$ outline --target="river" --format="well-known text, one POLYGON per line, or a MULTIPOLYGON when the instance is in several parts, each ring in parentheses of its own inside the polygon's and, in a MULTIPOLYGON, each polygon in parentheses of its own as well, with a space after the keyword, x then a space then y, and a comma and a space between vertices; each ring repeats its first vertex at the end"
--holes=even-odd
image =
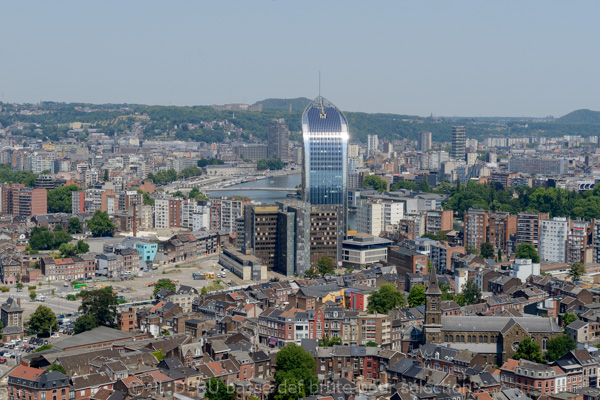
MULTIPOLYGON (((248 190, 244 190, 244 188, 293 188, 301 184, 301 173, 296 174, 276 176, 269 178, 230 186, 231 190, 208 193, 209 198, 240 196, 244 196, 250 198, 251 200, 265 204, 273 204, 278 201, 297 200, 296 198, 287 198, 287 192, 281 191, 270 191, 248 190)), ((348 217, 348 221, 351 230, 355 228, 355 213, 350 213, 348 217)))

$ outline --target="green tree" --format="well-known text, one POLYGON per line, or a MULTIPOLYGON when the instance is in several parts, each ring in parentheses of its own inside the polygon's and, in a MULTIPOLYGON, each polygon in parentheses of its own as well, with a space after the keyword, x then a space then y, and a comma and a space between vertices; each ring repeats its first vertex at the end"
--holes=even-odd
POLYGON ((391 185, 390 191, 394 191, 403 189, 410 190, 416 190, 418 185, 411 181, 404 180, 400 180, 391 185))
POLYGON ((105 169, 104 171, 103 180, 104 182, 108 182, 109 180, 109 173, 108 169, 105 169))
POLYGON ((502 261, 502 250, 500 249, 498 249, 497 257, 497 261, 500 262, 502 261))
POLYGON ((378 347, 379 345, 378 346, 377 342, 373 341, 368 341, 366 344, 367 347, 378 347))
POLYGON ((77 253, 80 254, 84 254, 88 252, 89 250, 89 244, 86 243, 82 240, 78 240, 77 245, 77 253))
POLYGON ((401 292, 399 292, 393 284, 386 283, 382 285, 379 289, 371 293, 367 307, 369 312, 387 314, 391 310, 404 307, 406 304, 406 300, 401 292))
POLYGON ((236 398, 235 387, 226 385, 224 382, 217 378, 211 377, 206 383, 206 393, 205 397, 209 400, 235 400, 236 398))
POLYGON ((511 357, 516 360, 525 359, 533 362, 540 363, 544 361, 540 346, 536 343, 529 337, 527 337, 520 341, 516 353, 511 357))
POLYGON ((564 334, 551 339, 547 342, 547 354, 546 354, 548 361, 553 362, 559 359, 570 351, 576 349, 576 342, 568 335, 564 334))
POLYGON ((485 242, 487 243, 482 243, 480 247, 481 255, 484 259, 492 258, 494 255, 494 249, 492 244, 485 242))
POLYGON ((74 256, 77 254, 77 246, 73 244, 68 243, 64 243, 60 245, 58 250, 60 251, 61 255, 61 257, 66 258, 74 256))
POLYGON ((201 295, 205 295, 208 294, 208 290, 206 286, 202 287, 201 291, 201 295))
POLYGON ((178 190, 179 191, 176 191, 173 195, 173 197, 179 197, 185 200, 187 197, 182 192, 178 190))
POLYGON ((47 192, 47 199, 48 213, 72 213, 72 193, 76 191, 80 191, 82 189, 76 185, 69 185, 65 186, 62 186, 47 192))
POLYGON ((92 218, 88 222, 88 227, 92 233, 94 237, 112 236, 115 229, 115 226, 110 219, 107 212, 103 212, 99 210, 96 210, 92 218))
POLYGON ((320 275, 319 274, 315 267, 311 267, 306 272, 305 271, 304 278, 309 279, 314 279, 319 278, 320 275))
POLYGON ((116 296, 113 292, 113 288, 109 286, 101 289, 87 291, 83 291, 80 293, 81 299, 81 304, 78 310, 83 314, 89 314, 95 316, 96 319, 99 326, 103 326, 114 327, 116 324, 118 300, 116 296))
POLYGON ((407 299, 410 306, 414 307, 426 304, 425 286, 421 285, 414 285, 410 290, 409 295, 407 299))
MULTIPOLYGON (((288 344, 277 353, 276 360, 276 367, 275 380, 278 390, 283 388, 292 384, 297 385, 298 392, 304 393, 301 397, 305 397, 314 393, 318 388, 318 381, 315 373, 316 363, 314 357, 300 346, 293 343, 288 344)), ((293 397, 280 397, 279 400, 288 400, 293 397)))
POLYGON ((586 273, 586 269, 583 265, 582 263, 576 262, 577 263, 573 263, 569 270, 569 277, 570 277, 572 281, 576 281, 580 280, 582 276, 586 273))
POLYGON ((363 181, 363 186, 364 188, 369 187, 371 187, 379 192, 385 192, 387 189, 387 182, 379 176, 377 175, 368 175, 363 181))
POLYGON ((327 256, 322 256, 317 262, 318 270, 321 275, 332 274, 335 272, 335 265, 333 260, 327 256))
POLYGON ((166 289, 170 290, 174 292, 176 291, 176 287, 172 280, 164 278, 158 280, 155 285, 154 288, 153 296, 156 296, 158 292, 162 289, 166 289))
POLYGON ((49 372, 54 371, 59 372, 65 375, 67 375, 67 372, 63 366, 59 364, 53 364, 45 370, 49 372))
POLYGON ((31 300, 31 301, 35 301, 35 300, 37 296, 37 294, 35 290, 30 290, 29 295, 29 296, 31 300))
POLYGON ((74 326, 74 333, 77 334, 94 329, 99 326, 94 315, 90 314, 83 314, 75 321, 74 326))
POLYGON ((38 334, 46 334, 51 332, 49 331, 56 331, 58 328, 58 322, 54 313, 50 308, 42 305, 37 307, 35 312, 31 315, 29 325, 30 330, 38 334))
POLYGON ((453 293, 452 294, 452 289, 450 285, 445 283, 442 283, 438 285, 442 293, 441 300, 444 301, 448 301, 455 300, 455 297, 453 293))
POLYGON ((570 324, 578 319, 577 315, 574 313, 566 312, 562 317, 562 323, 563 327, 565 330, 566 332, 566 327, 570 324))
POLYGON ((539 263, 540 261, 539 256, 535 248, 532 244, 528 243, 519 244, 515 253, 515 258, 531 259, 533 263, 539 263))
POLYGON ((82 225, 78 217, 73 217, 69 219, 68 224, 67 230, 70 234, 74 234, 81 233, 83 229, 82 225))
POLYGON ((22 291, 22 290, 24 286, 21 282, 20 282, 16 284, 16 287, 17 291, 22 291))
POLYGON ((330 347, 336 345, 341 345, 342 343, 341 338, 339 337, 330 337, 327 335, 325 335, 322 340, 319 340, 319 346, 324 347, 330 347))
POLYGON ((466 305, 476 304, 481 298, 481 292, 474 280, 469 280, 463 284, 461 288, 464 299, 466 305))

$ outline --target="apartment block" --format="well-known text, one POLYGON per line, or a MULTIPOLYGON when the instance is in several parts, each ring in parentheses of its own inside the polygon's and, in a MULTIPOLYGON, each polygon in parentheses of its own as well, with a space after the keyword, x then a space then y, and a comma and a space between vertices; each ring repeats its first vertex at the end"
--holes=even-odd
POLYGON ((531 243, 539 252, 539 247, 540 231, 541 221, 548 219, 548 214, 529 213, 525 212, 517 214, 517 246, 522 243, 531 243))
POLYGON ((244 212, 244 206, 250 204, 250 199, 245 199, 221 197, 219 198, 211 199, 210 212, 210 229, 222 231, 223 230, 232 233, 236 231, 236 219, 241 218, 244 212))
POLYGON ((372 314, 360 313, 358 319, 359 345, 365 345, 370 342, 374 342, 385 348, 389 348, 391 345, 391 316, 384 314, 372 314))
POLYGON ((569 236, 570 226, 570 221, 566 218, 560 217, 556 217, 552 219, 542 220, 540 226, 540 232, 539 255, 541 260, 559 263, 564 263, 566 259, 567 237, 569 236))
POLYGON ((3 214, 9 214, 15 216, 24 216, 28 217, 47 214, 47 193, 46 189, 40 188, 27 188, 20 184, 14 185, 0 185, 0 198, 1 210, 3 214))
POLYGON ((426 214, 425 228, 427 233, 435 234, 441 231, 449 231, 453 229, 453 211, 449 210, 441 211, 443 210, 433 210, 431 211, 427 211, 426 214))
POLYGON ((456 246, 454 247, 445 242, 439 242, 436 244, 432 244, 430 258, 432 262, 434 267, 438 273, 454 272, 452 266, 452 255, 455 253, 462 254, 466 254, 465 248, 461 246, 456 246))
POLYGON ((390 232, 396 230, 400 221, 404 215, 404 204, 400 202, 383 201, 377 200, 375 201, 360 201, 358 205, 357 224, 357 231, 359 232, 377 236, 386 231, 390 232))
POLYGON ((154 219, 156 229, 169 229, 175 227, 181 227, 182 205, 183 200, 180 198, 160 198, 155 200, 154 219))

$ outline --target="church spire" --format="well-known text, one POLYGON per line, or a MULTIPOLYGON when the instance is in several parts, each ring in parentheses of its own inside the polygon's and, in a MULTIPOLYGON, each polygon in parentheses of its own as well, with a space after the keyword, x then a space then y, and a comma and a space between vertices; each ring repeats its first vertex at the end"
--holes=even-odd
POLYGON ((430 276, 428 290, 427 288, 426 294, 440 294, 441 296, 441 291, 439 287, 438 281, 435 269, 435 267, 432 267, 430 271, 430 276))

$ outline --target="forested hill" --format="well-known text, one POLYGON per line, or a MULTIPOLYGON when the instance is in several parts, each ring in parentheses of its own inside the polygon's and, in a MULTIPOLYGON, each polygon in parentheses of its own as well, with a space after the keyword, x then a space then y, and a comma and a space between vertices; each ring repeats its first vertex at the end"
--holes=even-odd
POLYGON ((557 119, 556 122, 560 123, 573 124, 600 124, 600 111, 594 111, 587 109, 579 109, 581 110, 576 110, 557 119))
MULTIPOLYGON (((250 140, 250 135, 265 140, 269 122, 275 118, 284 118, 289 124, 293 139, 300 139, 301 115, 310 99, 305 98, 290 99, 268 99, 257 102, 263 105, 263 112, 219 111, 207 106, 154 106, 130 104, 111 104, 103 105, 45 102, 34 105, 18 105, 0 102, 0 128, 9 127, 13 135, 19 135, 56 140, 67 136, 68 122, 89 122, 109 135, 120 135, 131 131, 134 125, 142 126, 144 139, 170 140, 174 139, 213 142, 222 142, 228 138, 233 139, 231 127, 235 128, 235 135, 243 140, 250 140), (288 110, 292 103, 292 112, 288 110)), ((392 114, 373 114, 358 112, 345 112, 349 122, 351 140, 365 142, 368 134, 376 134, 382 139, 396 140, 401 139, 416 140, 419 132, 430 131, 434 141, 447 142, 451 140, 451 131, 453 125, 466 125, 468 138, 482 139, 494 136, 529 136, 552 137, 565 135, 600 136, 600 112, 579 109, 558 119, 536 122, 529 118, 519 119, 495 118, 439 118, 392 114)), ((78 137, 84 139, 85 135, 80 133, 78 137)))

